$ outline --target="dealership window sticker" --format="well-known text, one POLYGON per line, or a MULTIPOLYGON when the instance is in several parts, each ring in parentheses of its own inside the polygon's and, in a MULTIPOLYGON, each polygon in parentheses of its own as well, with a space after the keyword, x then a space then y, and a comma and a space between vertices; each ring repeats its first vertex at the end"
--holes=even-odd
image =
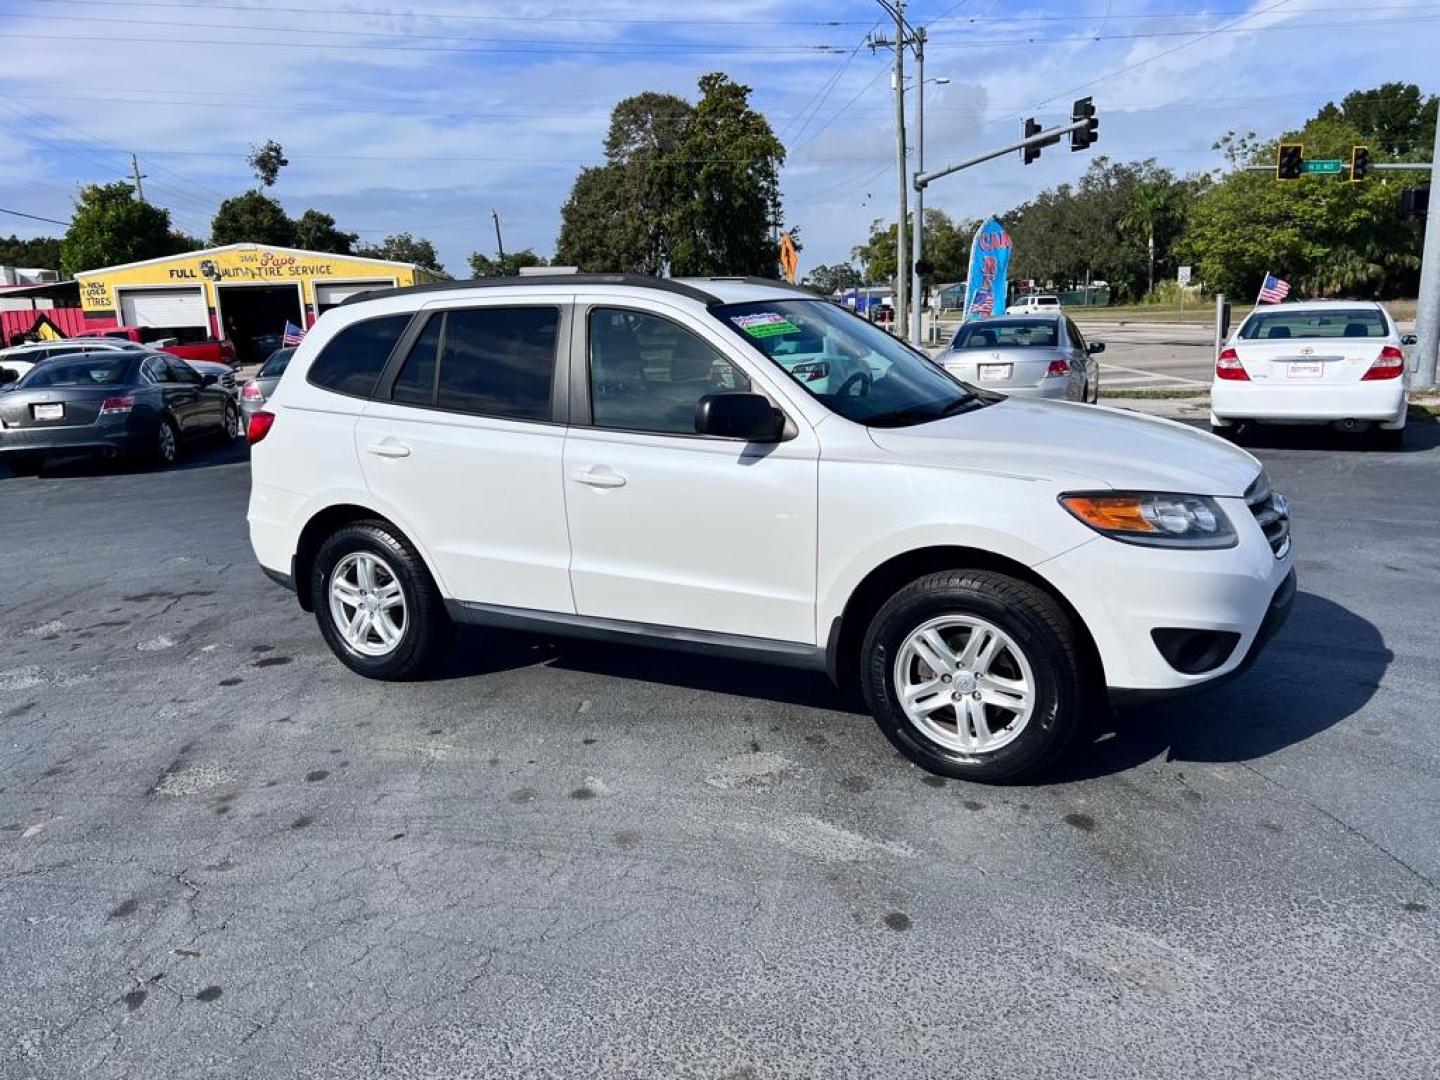
POLYGON ((751 337, 763 338, 799 332, 799 328, 778 312, 764 312, 752 314, 732 316, 731 321, 751 337))

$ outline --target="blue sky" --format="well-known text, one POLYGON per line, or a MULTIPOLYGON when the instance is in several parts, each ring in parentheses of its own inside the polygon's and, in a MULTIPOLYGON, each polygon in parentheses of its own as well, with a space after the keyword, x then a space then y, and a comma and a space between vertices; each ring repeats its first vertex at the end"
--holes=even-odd
MULTIPOLYGON (((782 179, 787 221, 803 227, 802 268, 844 259, 874 217, 894 215, 896 188, 888 58, 857 46, 883 14, 873 0, 730 0, 726 3, 595 0, 588 4, 354 0, 0 0, 0 207, 65 220, 77 184, 121 178, 139 153, 149 199, 171 209, 178 227, 203 237, 219 200, 254 183, 243 160, 251 144, 276 137, 292 160, 274 192, 292 213, 317 207, 368 241, 405 229, 433 240, 450 272, 464 275, 469 251, 495 252, 491 208, 501 215, 506 247, 552 253, 562 203, 579 168, 599 161, 610 106, 629 94, 653 89, 693 96, 698 75, 720 69, 747 85, 791 153, 782 179)), ((1152 156, 1182 173, 1217 168, 1213 139, 1231 128, 1272 134, 1301 122, 1326 100, 1388 80, 1416 81, 1429 93, 1440 89, 1440 1, 1386 0, 1359 6, 1335 0, 1211 0, 1081 0, 1071 3, 914 0, 909 17, 930 30, 927 74, 952 80, 927 87, 926 164, 934 166, 1010 140, 1027 114, 1048 122, 1066 118, 1072 97, 1092 94, 1102 117, 1101 141, 1087 154, 1056 146, 1027 168, 1008 157, 936 184, 927 201, 958 216, 1004 211, 1044 187, 1076 179, 1096 152, 1123 159, 1152 156)), ((0 234, 53 235, 59 227, 0 214, 0 234)))

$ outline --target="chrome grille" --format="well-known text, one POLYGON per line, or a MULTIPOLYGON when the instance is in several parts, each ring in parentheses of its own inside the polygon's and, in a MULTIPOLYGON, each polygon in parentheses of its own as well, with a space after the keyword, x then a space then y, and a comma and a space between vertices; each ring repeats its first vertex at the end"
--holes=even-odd
POLYGON ((1244 497, 1246 502, 1265 535, 1276 557, 1281 558, 1290 550, 1290 513, 1288 501, 1283 495, 1273 490, 1266 472, 1262 471, 1247 490, 1244 497))

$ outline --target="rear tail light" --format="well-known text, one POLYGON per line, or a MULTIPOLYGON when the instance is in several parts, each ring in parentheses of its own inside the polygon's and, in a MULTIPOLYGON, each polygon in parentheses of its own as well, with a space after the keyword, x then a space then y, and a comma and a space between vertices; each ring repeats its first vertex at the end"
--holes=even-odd
POLYGON ((100 415, 113 414, 122 414, 131 412, 135 403, 135 397, 131 395, 105 397, 100 409, 100 415))
POLYGON ((818 381, 828 376, 829 372, 829 363, 824 361, 798 363, 792 370, 793 375, 804 382, 818 381))
POLYGON ((1405 363, 1402 351, 1394 346, 1388 345, 1383 347, 1379 355, 1362 377, 1362 381, 1385 380, 1399 377, 1403 374, 1405 363))
POLYGON ((1217 359, 1215 370, 1216 377, 1223 380, 1249 381, 1249 377, 1234 348, 1227 348, 1222 350, 1217 359))
POLYGON ((252 382, 247 382, 242 388, 240 394, 241 398, 247 400, 264 401, 264 395, 256 383, 252 382))
POLYGON ((251 445, 257 444, 267 436, 273 425, 276 418, 274 413, 262 410, 255 413, 250 418, 247 430, 247 442, 251 445))
POLYGON ((1067 377, 1070 373, 1070 369, 1068 363, 1063 360, 1052 360, 1047 367, 1046 378, 1059 377, 1067 377))

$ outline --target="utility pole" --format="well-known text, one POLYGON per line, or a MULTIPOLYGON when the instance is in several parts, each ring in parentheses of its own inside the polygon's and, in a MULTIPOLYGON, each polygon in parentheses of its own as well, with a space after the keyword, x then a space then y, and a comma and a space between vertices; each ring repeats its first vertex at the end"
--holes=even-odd
MULTIPOLYGON (((919 268, 923 255, 923 231, 924 187, 916 188, 913 222, 912 260, 914 265, 911 290, 912 310, 909 338, 911 344, 919 349, 922 344, 923 302, 923 283, 919 268)), ((913 40, 917 66, 915 85, 917 92, 916 117, 917 130, 916 151, 917 163, 915 172, 917 176, 924 172, 924 99, 925 95, 924 48, 927 36, 924 27, 915 29, 913 40)))
POLYGON ((145 174, 142 174, 139 169, 137 156, 131 152, 132 175, 137 197, 140 202, 145 202, 142 183, 145 174))
POLYGON ((501 223, 496 210, 492 208, 492 217, 494 221, 497 243, 498 258, 501 265, 500 270, 502 277, 504 274, 504 269, 503 265, 505 257, 501 232, 501 223))
MULTIPOLYGON (((1415 353, 1418 363, 1412 386, 1417 389, 1430 389, 1436 386, 1437 355, 1440 351, 1440 224, 1436 224, 1440 216, 1433 207, 1426 218, 1422 255, 1422 263, 1416 319, 1417 343, 1415 353)), ((1440 116, 1437 116, 1434 150, 1431 159, 1431 192, 1435 190, 1440 177, 1440 116)))
POLYGON ((904 49, 910 42, 904 17, 904 0, 879 0, 880 5, 895 19, 895 37, 893 42, 882 37, 870 36, 869 45, 872 50, 894 45, 894 66, 892 76, 895 104, 898 199, 898 214, 897 225, 894 329, 898 336, 904 336, 908 308, 907 297, 910 275, 906 229, 908 224, 908 198, 904 96, 904 49))

